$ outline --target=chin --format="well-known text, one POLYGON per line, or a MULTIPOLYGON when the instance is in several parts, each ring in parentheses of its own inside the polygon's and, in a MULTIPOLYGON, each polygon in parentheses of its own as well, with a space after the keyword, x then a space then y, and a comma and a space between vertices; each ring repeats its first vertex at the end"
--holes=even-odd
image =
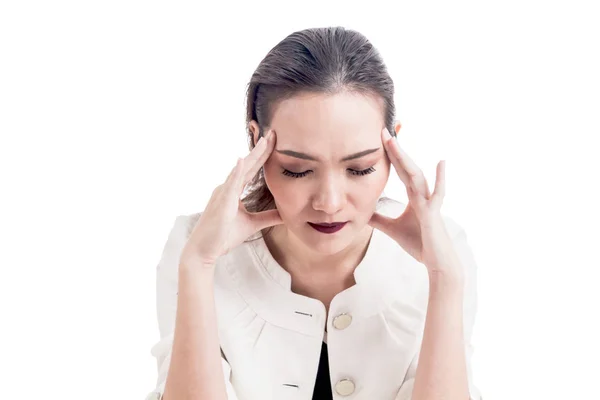
POLYGON ((335 254, 343 250, 352 244, 359 233, 352 222, 348 222, 342 229, 332 234, 321 233, 313 228, 307 223, 300 227, 300 232, 296 232, 297 237, 304 243, 307 248, 316 253, 327 255, 335 254))

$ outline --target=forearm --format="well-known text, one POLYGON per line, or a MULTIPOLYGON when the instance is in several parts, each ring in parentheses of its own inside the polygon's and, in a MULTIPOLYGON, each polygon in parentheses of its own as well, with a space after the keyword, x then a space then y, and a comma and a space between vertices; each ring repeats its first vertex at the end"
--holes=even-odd
POLYGON ((201 400, 226 399, 227 397, 221 363, 221 357, 214 297, 214 287, 213 283, 214 273, 211 269, 180 265, 179 274, 177 307, 172 355, 163 398, 165 400, 201 400))
POLYGON ((412 400, 469 400, 469 394, 465 350, 463 322, 463 312, 464 280, 460 275, 437 273, 430 273, 430 292, 423 338, 416 373, 412 400))

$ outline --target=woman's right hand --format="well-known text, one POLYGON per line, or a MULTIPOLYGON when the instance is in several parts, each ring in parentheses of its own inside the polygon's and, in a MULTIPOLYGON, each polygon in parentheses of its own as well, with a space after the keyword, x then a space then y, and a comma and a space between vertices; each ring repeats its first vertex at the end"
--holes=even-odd
POLYGON ((210 268, 214 266, 218 257, 222 256, 252 235, 262 229, 283 223, 277 209, 254 213, 249 213, 244 206, 240 199, 243 190, 247 183, 253 178, 269 157, 275 147, 276 137, 272 129, 264 138, 260 138, 253 150, 244 158, 239 160, 224 183, 215 188, 207 205, 194 227, 182 252, 179 264, 210 268))

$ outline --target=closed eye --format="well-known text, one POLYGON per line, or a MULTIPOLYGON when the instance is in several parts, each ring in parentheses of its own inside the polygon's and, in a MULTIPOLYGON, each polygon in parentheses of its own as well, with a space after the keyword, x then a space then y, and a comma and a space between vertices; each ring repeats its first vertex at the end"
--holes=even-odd
POLYGON ((364 170, 358 170, 348 169, 353 175, 362 176, 369 174, 376 171, 375 170, 374 167, 370 167, 364 170))
POLYGON ((300 178, 305 176, 309 173, 313 171, 309 170, 302 172, 298 173, 290 171, 286 169, 284 169, 282 173, 284 175, 289 176, 295 178, 300 178))
MULTIPOLYGON (((300 178, 304 177, 314 171, 310 170, 309 170, 297 173, 297 172, 290 171, 286 169, 284 169, 282 173, 284 175, 294 178, 300 178)), ((348 171, 351 175, 358 176, 362 176, 370 174, 376 171, 374 167, 369 167, 369 168, 362 170, 360 170, 348 169, 348 171)))

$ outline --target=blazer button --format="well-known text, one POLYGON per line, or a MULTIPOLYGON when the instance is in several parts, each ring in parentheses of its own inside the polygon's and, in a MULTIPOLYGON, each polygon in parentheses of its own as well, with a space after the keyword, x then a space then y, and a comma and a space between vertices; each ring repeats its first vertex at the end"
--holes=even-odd
POLYGON ((335 388, 336 392, 341 396, 348 396, 352 394, 355 390, 355 386, 352 380, 346 379, 342 379, 336 383, 335 388))
POLYGON ((333 321, 333 325, 336 329, 341 330, 346 329, 351 323, 352 319, 351 315, 343 313, 335 317, 333 321))

